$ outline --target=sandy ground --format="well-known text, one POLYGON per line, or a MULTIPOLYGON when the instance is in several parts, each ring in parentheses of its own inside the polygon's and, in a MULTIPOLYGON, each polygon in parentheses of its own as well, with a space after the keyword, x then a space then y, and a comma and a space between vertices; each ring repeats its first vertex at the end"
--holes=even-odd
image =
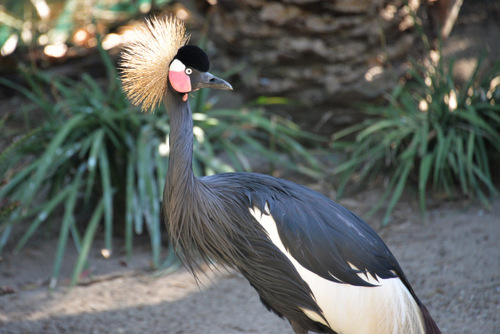
MULTIPOLYGON (((107 260, 100 255, 98 246, 94 249, 91 258, 93 277, 85 283, 69 290, 64 278, 55 292, 49 293, 47 287, 52 268, 52 257, 56 243, 49 240, 27 248, 17 255, 5 257, 0 267, 0 284, 6 293, 0 297, 0 333, 157 333, 228 333, 293 333, 287 323, 268 312, 261 304, 256 293, 239 274, 224 272, 212 274, 208 277, 201 276, 201 286, 183 269, 169 275, 156 276, 148 270, 149 256, 145 245, 136 250, 133 260, 125 265, 124 257, 118 254, 107 260)), ((462 209, 456 205, 431 210, 426 223, 419 223, 418 215, 391 225, 388 229, 378 230, 401 264, 417 293, 427 306, 444 333, 474 333, 491 334, 500 332, 500 199, 488 210, 474 206, 462 209)), ((67 278, 76 253, 69 248, 63 274, 67 278)), ((415 214, 410 208, 402 208, 395 215, 415 214)), ((357 204, 352 199, 345 204, 357 204)))

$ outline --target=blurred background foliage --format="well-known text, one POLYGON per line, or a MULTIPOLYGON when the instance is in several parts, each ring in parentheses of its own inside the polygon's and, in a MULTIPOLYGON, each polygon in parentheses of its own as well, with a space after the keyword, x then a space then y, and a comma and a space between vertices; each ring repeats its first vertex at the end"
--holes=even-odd
POLYGON ((2 56, 13 53, 18 46, 33 47, 39 45, 50 47, 44 51, 49 55, 58 55, 62 51, 50 46, 59 45, 65 45, 68 41, 79 45, 96 46, 96 40, 92 38, 97 32, 102 33, 110 27, 114 26, 117 22, 124 22, 138 15, 147 13, 168 4, 171 0, 5 0, 0 6, 0 48, 2 56))

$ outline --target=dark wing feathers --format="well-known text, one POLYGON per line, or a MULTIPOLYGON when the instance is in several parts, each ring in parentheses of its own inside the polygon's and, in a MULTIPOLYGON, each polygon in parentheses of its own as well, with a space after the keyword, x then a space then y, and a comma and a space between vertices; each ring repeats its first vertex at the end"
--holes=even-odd
POLYGON ((284 245, 298 262, 306 268, 326 279, 355 285, 366 286, 370 285, 357 274, 361 273, 368 273, 374 277, 386 278, 399 277, 420 305, 420 302, 395 258, 383 241, 370 226, 355 214, 319 193, 308 188, 285 180, 278 179, 285 190, 291 196, 276 198, 270 205, 271 214, 276 222, 281 239, 284 245), (350 264, 358 269, 353 269, 350 264))
POLYGON ((319 193, 309 188, 284 180, 265 175, 252 173, 230 173, 215 175, 206 179, 218 178, 217 182, 224 180, 225 187, 241 193, 248 202, 248 207, 256 207, 265 214, 266 203, 268 203, 270 213, 276 222, 281 240, 292 256, 304 267, 322 277, 332 281, 361 286, 372 286, 358 273, 367 273, 374 277, 385 278, 399 277, 420 304, 398 263, 386 245, 371 227, 355 214, 319 193))
POLYGON ((370 226, 355 214, 312 189, 281 179, 259 174, 249 173, 230 173, 225 175, 241 186, 249 202, 250 207, 256 206, 264 213, 266 202, 269 206, 270 212, 277 224, 280 237, 284 245, 301 265, 326 279, 356 285, 371 285, 358 276, 358 272, 367 272, 375 277, 386 278, 400 276, 405 277, 395 258, 385 244, 370 226), (353 269, 349 263, 358 269, 353 269))

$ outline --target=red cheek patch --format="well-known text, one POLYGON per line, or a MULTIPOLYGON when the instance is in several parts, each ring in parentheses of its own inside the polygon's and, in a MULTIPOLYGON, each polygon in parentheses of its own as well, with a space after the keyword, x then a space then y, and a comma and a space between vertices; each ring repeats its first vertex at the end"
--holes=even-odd
POLYGON ((175 90, 180 93, 186 93, 191 92, 192 88, 191 87, 191 82, 189 76, 184 73, 184 71, 180 72, 171 70, 168 75, 169 77, 170 82, 174 90, 175 90))

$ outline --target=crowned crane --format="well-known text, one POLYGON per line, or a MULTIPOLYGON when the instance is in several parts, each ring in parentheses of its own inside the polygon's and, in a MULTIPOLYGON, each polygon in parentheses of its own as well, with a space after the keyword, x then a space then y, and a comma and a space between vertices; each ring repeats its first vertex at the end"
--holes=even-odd
POLYGON ((202 88, 233 90, 229 83, 209 73, 209 58, 198 46, 189 45, 184 24, 178 19, 169 17, 161 19, 153 17, 138 32, 137 39, 124 49, 120 65, 123 88, 129 99, 144 110, 151 110, 163 100, 170 120, 169 142, 170 146, 169 163, 163 198, 164 214, 170 236, 184 264, 194 275, 199 266, 199 257, 208 263, 216 262, 226 267, 237 269, 258 293, 261 301, 267 309, 288 320, 296 334, 304 334, 309 332, 348 334, 441 333, 423 303, 419 300, 395 258, 379 236, 359 217, 321 194, 306 187, 282 179, 255 173, 227 173, 196 178, 192 169, 193 141, 193 121, 188 99, 190 93, 202 88))

